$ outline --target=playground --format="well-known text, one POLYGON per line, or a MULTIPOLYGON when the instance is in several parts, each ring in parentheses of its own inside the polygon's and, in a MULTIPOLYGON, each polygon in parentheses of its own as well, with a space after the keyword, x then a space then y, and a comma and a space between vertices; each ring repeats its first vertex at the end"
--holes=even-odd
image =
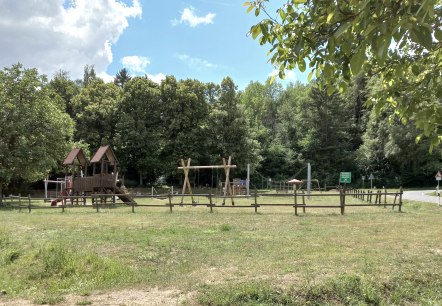
POLYGON ((90 161, 81 148, 72 149, 63 162, 65 169, 65 177, 54 180, 45 179, 44 199, 25 197, 18 195, 10 195, 1 199, 0 208, 18 209, 20 212, 25 209, 30 213, 34 210, 48 208, 65 210, 80 206, 91 207, 98 212, 103 209, 130 205, 132 213, 148 207, 167 208, 171 213, 178 208, 203 206, 209 208, 210 213, 219 208, 234 208, 253 209, 255 213, 262 212, 264 208, 275 207, 290 207, 294 215, 298 216, 298 210, 304 213, 317 209, 321 210, 334 209, 344 215, 346 208, 379 207, 390 207, 401 212, 402 208, 402 189, 394 190, 363 190, 350 188, 345 184, 332 191, 326 191, 326 186, 322 190, 318 180, 310 178, 310 164, 308 164, 308 181, 294 179, 278 182, 272 182, 274 190, 251 190, 250 181, 250 166, 247 167, 247 178, 243 180, 239 178, 231 178, 231 173, 238 166, 233 164, 231 157, 222 159, 222 164, 216 165, 191 165, 191 158, 181 160, 177 170, 183 173, 182 187, 171 187, 159 194, 153 186, 150 193, 130 192, 119 179, 118 172, 118 160, 111 147, 107 145, 99 148, 90 161), (210 186, 201 187, 199 183, 199 171, 212 170, 212 182, 210 186), (215 188, 213 182, 213 172, 215 168, 217 172, 215 188), (191 176, 192 171, 196 171, 198 176, 191 176), (223 175, 218 175, 218 169, 222 169, 223 175), (312 184, 318 186, 312 189, 312 184), (198 186, 195 182, 198 177, 198 186), (191 183, 193 177, 193 188, 191 183), (49 201, 50 206, 46 205, 49 201))
POLYGON ((271 190, 250 188, 230 175, 236 166, 229 157, 215 165, 194 165, 191 159, 182 159, 177 167, 183 176, 182 185, 156 192, 153 188, 132 191, 123 187, 118 176, 117 159, 111 148, 105 145, 97 151, 89 161, 81 149, 72 150, 65 160, 66 174, 64 178, 46 181, 45 197, 11 195, 3 198, 0 210, 0 249, 3 255, 0 259, 0 304, 21 303, 72 305, 130 304, 141 305, 147 301, 170 305, 230 305, 253 304, 258 300, 265 305, 284 304, 327 303, 332 300, 339 304, 435 304, 442 299, 442 252, 441 211, 438 205, 404 200, 402 189, 353 189, 346 185, 329 190, 311 188, 309 193, 304 182, 278 183, 271 190), (215 188, 195 187, 191 172, 218 169, 221 173, 215 188))
MULTIPOLYGON (((100 203, 99 213, 90 205, 68 205, 64 212, 45 203, 45 209, 33 209, 31 213, 24 209, 1 209, 0 214, 0 247, 2 255, 0 269, 0 290, 7 293, 0 298, 0 304, 19 299, 40 303, 67 305, 92 305, 125 303, 139 306, 137 300, 127 301, 128 297, 139 296, 141 301, 152 292, 165 297, 164 302, 177 305, 184 300, 197 305, 238 305, 253 301, 251 296, 257 296, 266 304, 281 304, 284 298, 294 304, 303 304, 307 299, 322 304, 334 299, 337 304, 367 304, 369 299, 387 304, 436 304, 441 300, 442 268, 441 211, 436 204, 403 201, 402 213, 382 205, 374 206, 374 195, 371 206, 347 207, 342 217, 339 208, 307 209, 305 215, 299 207, 299 217, 294 217, 294 208, 287 206, 264 206, 257 209, 233 207, 248 203, 254 199, 239 199, 235 204, 215 207, 212 214, 206 206, 179 206, 181 197, 176 197, 177 203, 171 214, 166 200, 150 199, 164 205, 157 207, 135 207, 135 214, 130 205, 122 204, 115 206, 100 203), (120 296, 124 292, 126 300, 95 302, 108 296, 120 296)), ((267 202, 276 203, 277 197, 263 198, 267 202)), ((325 204, 329 199, 324 197, 313 200, 325 204)), ((348 199, 358 200, 350 195, 348 199)))

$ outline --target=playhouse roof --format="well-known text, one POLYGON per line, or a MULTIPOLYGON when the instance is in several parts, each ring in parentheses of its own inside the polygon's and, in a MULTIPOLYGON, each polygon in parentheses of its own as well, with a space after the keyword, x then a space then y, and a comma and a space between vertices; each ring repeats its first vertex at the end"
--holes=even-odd
POLYGON ((88 165, 88 161, 84 152, 81 148, 74 148, 76 149, 72 149, 66 158, 63 163, 63 165, 73 165, 77 159, 81 166, 85 167, 88 165))
POLYGON ((117 164, 117 160, 115 155, 112 149, 109 145, 105 145, 107 146, 101 146, 97 151, 93 157, 91 161, 91 163, 96 163, 101 162, 101 161, 105 155, 106 156, 112 166, 117 164))

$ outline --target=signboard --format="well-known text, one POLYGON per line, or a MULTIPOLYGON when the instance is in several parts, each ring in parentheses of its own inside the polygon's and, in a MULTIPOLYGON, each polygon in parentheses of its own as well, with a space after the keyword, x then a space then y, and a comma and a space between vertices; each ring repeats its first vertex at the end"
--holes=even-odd
POLYGON ((351 183, 351 172, 341 172, 340 175, 340 183, 351 183))
POLYGON ((439 170, 435 177, 437 181, 440 181, 442 179, 442 175, 440 171, 439 170))
POLYGON ((374 179, 374 175, 372 174, 370 174, 369 179, 372 180, 374 179))

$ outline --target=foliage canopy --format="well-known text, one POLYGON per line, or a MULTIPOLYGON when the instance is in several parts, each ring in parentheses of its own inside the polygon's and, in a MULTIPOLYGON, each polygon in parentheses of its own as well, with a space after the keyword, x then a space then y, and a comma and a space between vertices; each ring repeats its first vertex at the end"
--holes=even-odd
POLYGON ((269 0, 258 0, 244 3, 248 12, 254 11, 255 15, 266 14, 265 18, 251 28, 250 33, 261 45, 270 44, 270 62, 279 68, 279 77, 284 78, 285 70, 291 70, 297 67, 302 73, 310 67, 309 82, 315 75, 320 81, 319 86, 325 86, 329 95, 338 90, 342 92, 346 91, 352 76, 363 73, 369 76, 377 76, 382 82, 381 90, 375 94, 370 102, 374 104, 377 111, 393 109, 392 116, 397 116, 405 123, 411 119, 424 136, 431 137, 431 148, 442 141, 442 128, 440 118, 442 118, 442 87, 438 85, 442 80, 442 2, 438 0, 417 1, 413 0, 388 0, 384 1, 370 0, 289 0, 272 15, 268 13, 269 0))

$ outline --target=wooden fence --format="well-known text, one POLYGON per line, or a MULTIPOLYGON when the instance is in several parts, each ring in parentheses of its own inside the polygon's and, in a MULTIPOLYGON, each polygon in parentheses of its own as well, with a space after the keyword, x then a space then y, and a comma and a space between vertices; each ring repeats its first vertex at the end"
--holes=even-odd
POLYGON ((172 214, 174 207, 191 206, 204 206, 209 208, 210 212, 215 208, 252 208, 256 214, 259 208, 268 206, 281 207, 285 206, 294 208, 295 215, 298 215, 298 210, 302 208, 303 214, 308 209, 318 209, 329 208, 339 210, 342 216, 345 212, 346 207, 358 207, 381 206, 385 207, 389 206, 393 209, 397 206, 400 213, 402 210, 402 188, 395 192, 387 192, 387 190, 376 190, 342 189, 335 193, 315 193, 308 195, 303 191, 295 191, 291 194, 271 193, 260 193, 256 192, 250 196, 232 196, 226 197, 209 194, 181 195, 174 194, 160 195, 132 195, 134 202, 122 204, 116 202, 116 198, 118 194, 111 195, 107 194, 97 194, 86 196, 70 196, 62 197, 60 204, 56 206, 32 204, 42 198, 36 198, 16 196, 11 196, 0 199, 0 208, 21 209, 27 209, 29 213, 34 209, 60 209, 64 212, 65 208, 87 207, 91 207, 99 212, 101 208, 121 206, 130 206, 134 214, 136 208, 149 207, 167 207, 172 214), (167 200, 165 204, 155 203, 147 204, 135 203, 137 198, 159 199, 167 200), (320 197, 325 197, 331 199, 324 204, 314 201, 320 197), (191 203, 181 203, 176 201, 187 197, 191 197, 191 203), (235 199, 247 199, 251 204, 244 204, 245 200, 240 204, 234 202, 235 199), (270 198, 277 198, 283 201, 282 203, 271 203, 270 198), (358 203, 352 203, 350 199, 358 199, 358 203), (91 204, 84 205, 89 198, 91 204), (231 200, 231 204, 224 204, 227 200, 231 200), (217 200, 222 200, 223 204, 218 204, 217 200), (203 201, 194 201, 194 199, 203 199, 203 201))

